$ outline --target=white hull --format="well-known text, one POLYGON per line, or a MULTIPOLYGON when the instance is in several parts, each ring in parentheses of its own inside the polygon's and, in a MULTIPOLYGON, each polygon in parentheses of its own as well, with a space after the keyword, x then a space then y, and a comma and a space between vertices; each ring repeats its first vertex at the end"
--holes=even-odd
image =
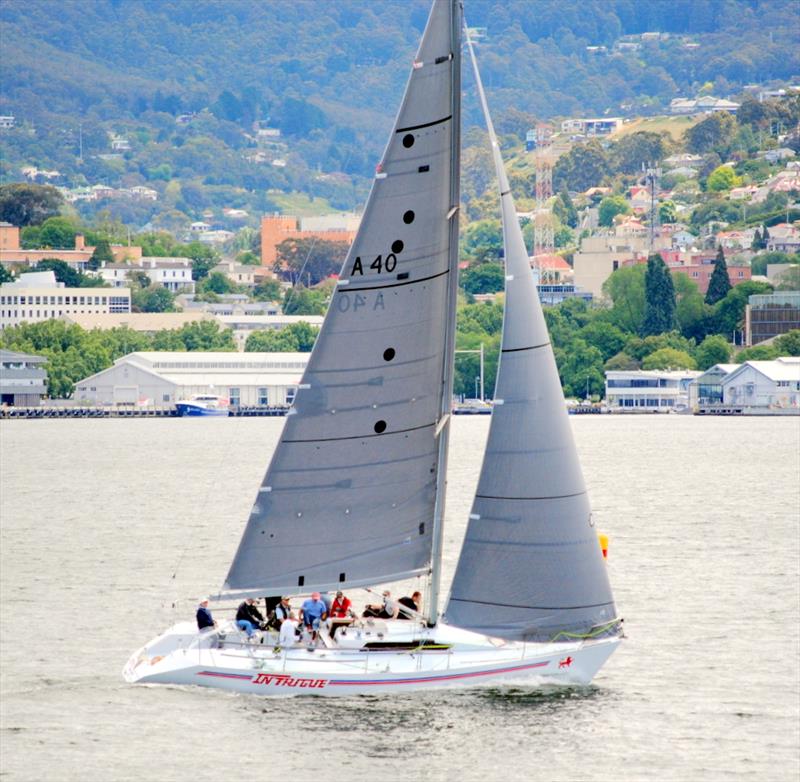
POLYGON ((230 623, 217 632, 198 633, 189 622, 176 625, 132 656, 122 672, 127 682, 208 686, 243 693, 271 696, 315 695, 338 696, 417 691, 448 687, 470 687, 485 684, 512 684, 528 686, 588 684, 619 643, 619 636, 564 643, 537 643, 505 642, 445 625, 429 629, 411 622, 393 621, 363 624, 363 629, 350 629, 347 641, 361 646, 378 638, 403 643, 410 640, 447 647, 397 651, 342 647, 327 640, 312 651, 303 645, 278 650, 269 643, 251 643, 230 623))

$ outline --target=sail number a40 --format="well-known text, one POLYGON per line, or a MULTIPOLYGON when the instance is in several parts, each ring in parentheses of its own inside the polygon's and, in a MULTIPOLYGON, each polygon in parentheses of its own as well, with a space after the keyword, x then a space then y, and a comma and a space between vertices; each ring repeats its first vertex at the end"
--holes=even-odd
POLYGON ((386 272, 390 273, 394 271, 397 263, 397 259, 395 253, 388 253, 384 259, 382 254, 378 255, 367 268, 367 272, 364 269, 364 263, 359 255, 356 257, 352 268, 351 275, 363 275, 372 270, 376 273, 386 272))

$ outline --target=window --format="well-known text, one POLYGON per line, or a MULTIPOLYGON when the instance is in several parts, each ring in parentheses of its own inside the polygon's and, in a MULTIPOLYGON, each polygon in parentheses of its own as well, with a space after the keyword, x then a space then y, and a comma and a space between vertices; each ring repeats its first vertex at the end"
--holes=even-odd
POLYGON ((286 404, 289 405, 293 404, 294 399, 296 395, 296 387, 290 387, 286 389, 286 404))
POLYGON ((614 260, 612 263, 612 271, 616 271, 619 267, 619 262, 618 260, 614 260))
POLYGON ((266 406, 269 404, 268 397, 268 388, 258 388, 258 406, 266 406))
POLYGON ((240 388, 229 388, 229 402, 231 406, 240 406, 240 388))
POLYGON ((40 305, 41 303, 41 296, 36 296, 35 299, 35 303, 36 305, 40 305))
POLYGON ((167 402, 171 401, 170 400, 170 394, 163 394, 162 397, 162 401, 167 402))

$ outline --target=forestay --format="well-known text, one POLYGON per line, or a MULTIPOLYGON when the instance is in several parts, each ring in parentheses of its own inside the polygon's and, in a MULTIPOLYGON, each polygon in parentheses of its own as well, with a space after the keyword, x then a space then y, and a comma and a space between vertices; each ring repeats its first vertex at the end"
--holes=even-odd
POLYGON ((395 124, 377 172, 358 233, 345 262, 329 310, 224 586, 226 593, 278 594, 384 582, 426 572, 430 566, 434 515, 446 427, 437 427, 451 397, 451 358, 457 261, 457 176, 459 92, 453 88, 460 59, 454 42, 461 33, 456 2, 437 0, 432 9, 395 124))
POLYGON ((494 130, 471 46, 470 52, 491 141, 500 189, 506 265, 505 311, 502 344, 490 430, 478 488, 445 616, 450 624, 507 639, 549 639, 566 632, 581 633, 615 618, 615 609, 606 570, 592 522, 589 502, 571 431, 553 352, 494 130))

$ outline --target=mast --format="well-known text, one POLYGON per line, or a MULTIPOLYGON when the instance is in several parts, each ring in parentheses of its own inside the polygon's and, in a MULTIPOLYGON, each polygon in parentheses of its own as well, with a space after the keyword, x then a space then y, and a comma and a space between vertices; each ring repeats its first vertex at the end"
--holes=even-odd
POLYGON ((460 189, 460 142, 461 92, 460 82, 461 66, 461 27, 462 23, 461 0, 451 0, 451 63, 452 75, 451 116, 450 205, 446 218, 449 222, 449 257, 448 306, 443 367, 440 417, 438 427, 438 467, 432 537, 431 572, 430 579, 428 621, 433 626, 438 618, 438 607, 440 591, 447 466, 450 420, 451 416, 458 286, 460 189))

